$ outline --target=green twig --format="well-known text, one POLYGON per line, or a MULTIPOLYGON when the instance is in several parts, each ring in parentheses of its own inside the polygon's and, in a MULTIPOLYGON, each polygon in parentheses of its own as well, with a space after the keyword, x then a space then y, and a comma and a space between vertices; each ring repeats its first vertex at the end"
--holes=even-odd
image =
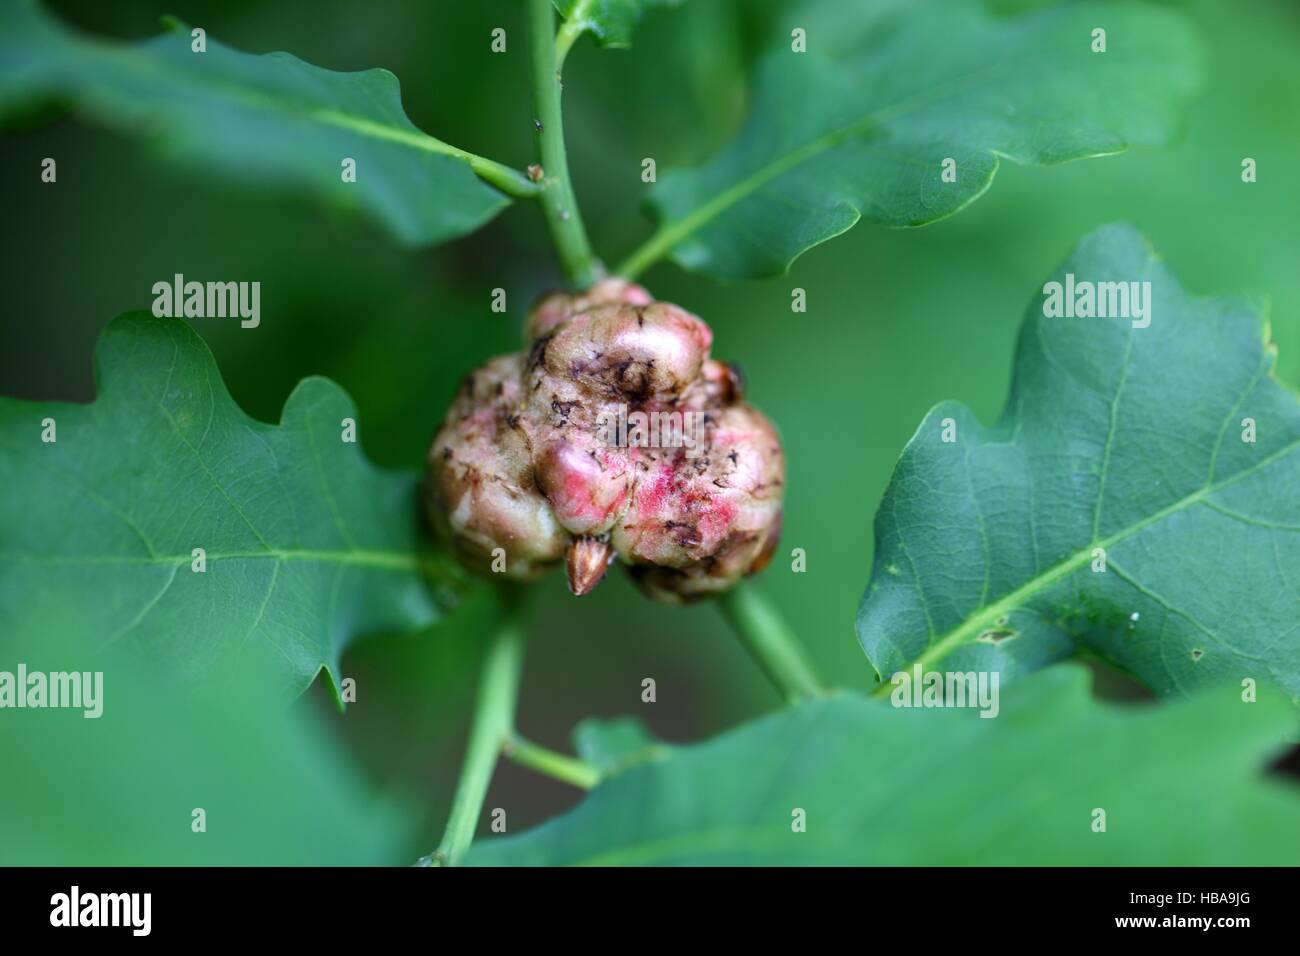
POLYGON ((788 703, 796 703, 803 698, 819 696, 823 691, 797 639, 777 610, 751 582, 742 581, 719 598, 719 605, 743 644, 788 703))
POLYGON ((569 283, 578 289, 585 289, 597 280, 600 270, 589 243, 574 193, 567 163, 561 111, 561 81, 556 58, 555 16, 551 0, 527 0, 529 36, 540 157, 543 174, 541 201, 548 226, 569 283))
POLYGON ((594 0, 578 0, 561 27, 556 37, 555 48, 556 69, 561 69, 570 49, 587 27, 587 17, 593 4, 594 0))
POLYGON ((420 861, 421 865, 454 866, 460 862, 472 841, 490 780, 503 746, 512 733, 516 702, 522 666, 524 637, 517 603, 512 603, 493 636, 483 665, 467 748, 445 833, 437 851, 420 861))
POLYGON ((506 742, 503 752, 506 758, 522 766, 584 790, 593 789, 600 780, 600 771, 581 759, 556 752, 526 740, 514 734, 506 742))

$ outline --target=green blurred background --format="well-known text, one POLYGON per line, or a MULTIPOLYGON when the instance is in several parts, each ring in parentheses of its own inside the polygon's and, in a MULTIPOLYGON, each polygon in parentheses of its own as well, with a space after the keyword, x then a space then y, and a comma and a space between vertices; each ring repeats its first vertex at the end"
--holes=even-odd
MULTIPOLYGON (((1270 301, 1283 378, 1300 383, 1300 281, 1295 239, 1300 206, 1294 161, 1300 152, 1300 8, 1292 2, 1201 0, 1177 5, 1200 24, 1212 52, 1210 84, 1187 114, 1185 137, 1173 147, 1037 170, 1005 165, 988 195, 955 218, 921 230, 891 231, 864 225, 800 258, 788 277, 725 287, 663 263, 643 278, 658 298, 680 302, 713 324, 716 355, 743 365, 752 397, 783 431, 790 469, 782 555, 760 581, 807 642, 824 679, 838 686, 869 687, 875 680, 853 633, 854 614, 871 562, 871 521, 897 455, 930 405, 959 398, 989 422, 1005 398, 1016 330, 1032 294, 1082 234, 1105 222, 1126 218, 1144 231, 1190 289, 1203 294, 1234 292, 1270 301), (1239 164, 1246 155, 1258 160, 1258 183, 1242 184, 1239 164), (795 546, 807 551, 807 573, 791 574, 788 553, 795 546), (808 312, 790 312, 793 287, 807 289, 808 312)), ((106 322, 123 311, 150 306, 152 283, 173 274, 261 280, 263 321, 255 332, 197 320, 236 399, 253 415, 271 421, 300 377, 318 372, 340 382, 358 402, 363 445, 384 466, 417 467, 459 377, 492 354, 517 348, 527 303, 560 278, 538 208, 524 202, 467 240, 413 254, 398 247, 376 225, 310 202, 210 181, 112 133, 69 118, 0 138, 6 318, 0 330, 0 392, 24 398, 91 399, 91 349, 106 322), (58 188, 42 187, 35 172, 46 155, 59 161, 58 188), (507 289, 509 313, 489 310, 494 287, 507 289)), ((521 6, 512 2, 288 0, 276 3, 178 0, 49 3, 50 7, 89 31, 131 39, 156 34, 161 14, 173 13, 224 43, 251 52, 285 51, 338 71, 387 66, 401 79, 405 109, 418 126, 449 142, 520 167, 532 161, 532 119, 521 6), (507 29, 508 53, 490 53, 490 31, 507 29)), ((601 51, 583 39, 564 68, 570 162, 593 241, 608 262, 617 262, 648 234, 640 160, 654 156, 661 170, 702 160, 728 141, 745 117, 748 69, 778 19, 780 3, 695 0, 645 19, 631 51, 601 51)), ((710 606, 679 610, 648 603, 616 573, 589 598, 573 600, 557 575, 544 582, 534 615, 518 723, 525 736, 566 750, 572 725, 587 715, 636 714, 667 741, 697 740, 771 708, 777 699, 710 606), (639 700, 644 677, 657 680, 658 703, 639 700)), ((479 642, 492 610, 474 602, 430 633, 364 642, 345 658, 345 673, 358 679, 358 702, 340 717, 317 686, 294 707, 338 737, 376 789, 420 816, 410 858, 435 845, 459 764, 479 642)), ((552 815, 578 799, 564 786, 503 764, 486 803, 506 808, 512 832, 552 815)))

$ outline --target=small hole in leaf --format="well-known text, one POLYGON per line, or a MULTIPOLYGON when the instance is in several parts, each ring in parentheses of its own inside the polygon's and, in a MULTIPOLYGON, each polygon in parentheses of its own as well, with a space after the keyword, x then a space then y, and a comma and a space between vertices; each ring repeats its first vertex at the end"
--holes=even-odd
POLYGON ((978 636, 977 641, 996 644, 1008 640, 1013 639, 1017 636, 1017 632, 1013 630, 1005 628, 993 628, 985 631, 978 636))
POLYGON ((1203 656, 1204 652, 1200 649, 1192 649, 1191 654, 1191 659, 1194 661, 1199 661, 1203 656))

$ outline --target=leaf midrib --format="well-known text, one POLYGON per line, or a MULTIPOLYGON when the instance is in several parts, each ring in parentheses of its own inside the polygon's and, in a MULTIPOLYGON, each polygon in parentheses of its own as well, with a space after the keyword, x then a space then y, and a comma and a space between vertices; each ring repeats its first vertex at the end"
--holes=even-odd
POLYGON ((951 79, 889 105, 873 110, 854 122, 826 132, 760 167, 682 218, 665 223, 654 240, 658 248, 670 250, 728 209, 751 196, 768 183, 805 162, 828 151, 839 144, 942 94, 949 87, 965 83, 972 77, 995 70, 996 66, 988 66, 951 79))
MULTIPOLYGON (((911 662, 910 666, 920 665, 924 671, 926 666, 967 642, 997 619, 1027 605, 1034 596, 1085 565, 1091 559, 1094 548, 1102 548, 1108 552, 1116 545, 1171 515, 1204 501, 1209 496, 1256 473, 1300 448, 1300 438, 1283 446, 1259 462, 1221 482, 1208 484, 1157 512, 1101 540, 1094 540, 1064 560, 1030 579, 1024 584, 992 605, 984 606, 938 640, 928 645, 925 651, 911 662)), ((873 691, 873 697, 886 696, 893 688, 887 680, 873 691)))
MULTIPOLYGON (((372 119, 329 108, 306 105, 289 99, 280 99, 228 81, 214 74, 201 76, 201 83, 191 80, 189 84, 210 95, 217 94, 248 108, 276 114, 293 116, 350 131, 374 139, 392 142, 427 152, 449 156, 469 163, 473 156, 420 130, 404 115, 410 129, 378 122, 372 119)), ((82 41, 79 46, 91 46, 95 54, 116 61, 118 65, 152 81, 174 84, 175 78, 153 60, 133 48, 107 49, 82 41)))
MULTIPOLYGON (((209 553, 205 555, 205 561, 268 559, 272 560, 312 562, 350 566, 361 566, 397 571, 408 571, 436 567, 436 561, 429 557, 423 557, 417 553, 379 550, 279 549, 268 549, 260 551, 244 551, 209 553)), ((0 561, 9 561, 14 563, 65 566, 90 565, 157 566, 166 567, 191 563, 194 559, 192 554, 140 556, 114 555, 47 555, 11 553, 0 552, 0 561)))

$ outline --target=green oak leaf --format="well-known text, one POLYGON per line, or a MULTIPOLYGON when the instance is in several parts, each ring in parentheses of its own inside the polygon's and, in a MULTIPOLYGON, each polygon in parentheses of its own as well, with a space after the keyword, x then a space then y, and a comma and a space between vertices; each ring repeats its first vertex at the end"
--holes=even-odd
POLYGON ((435 243, 474 231, 510 203, 508 198, 475 176, 468 155, 418 130, 403 111, 397 77, 382 68, 344 74, 313 66, 285 53, 249 55, 206 38, 206 53, 192 51, 190 27, 180 26, 144 42, 125 44, 74 33, 43 12, 32 0, 11 0, 0 7, 0 117, 50 99, 70 103, 80 113, 116 128, 136 132, 169 156, 237 180, 286 185, 361 210, 383 223, 399 240, 411 244, 435 243), (343 160, 355 160, 356 182, 343 182, 343 160))
POLYGON ((20 661, 28 671, 101 673, 96 700, 99 716, 87 719, 81 709, 4 709, 0 756, 6 774, 0 792, 0 866, 385 865, 405 858, 418 816, 409 806, 375 798, 322 723, 326 716, 304 703, 288 709, 268 699, 259 679, 195 688, 184 687, 123 655, 103 655, 47 635, 26 635, 15 642, 8 633, 0 646, 0 671, 15 673, 20 661))
POLYGON ((566 21, 565 31, 579 36, 582 32, 590 32, 600 46, 610 48, 625 48, 630 46, 632 32, 645 11, 654 7, 678 6, 685 0, 554 0, 554 5, 566 21))
POLYGON ((1093 865, 1166 865, 1293 864, 1300 855, 1300 788, 1262 777, 1264 763, 1283 746, 1292 715, 1283 695, 1263 691, 1257 703, 1244 703, 1231 685, 1161 708, 1099 704, 1089 695, 1087 671, 1077 665, 1060 665, 1002 694, 997 718, 985 720, 969 709, 899 709, 844 692, 748 724, 702 744, 673 748, 663 760, 634 767, 598 786, 575 810, 522 835, 484 841, 472 847, 466 862, 481 865, 1093 865), (1094 807, 1105 809, 1107 831, 1093 832, 1094 807), (805 832, 794 831, 802 809, 805 832))
POLYGON ((302 691, 322 668, 338 685, 340 656, 346 644, 367 633, 422 628, 455 599, 456 571, 422 548, 416 474, 382 472, 369 463, 356 442, 343 441, 342 421, 356 418, 355 406, 338 386, 322 378, 307 378, 291 393, 278 426, 252 420, 231 399, 203 339, 180 321, 130 313, 110 323, 96 350, 97 399, 88 405, 0 400, 0 633, 22 637, 45 634, 101 651, 125 648, 193 681, 228 668, 273 674, 287 693, 302 691), (205 571, 196 571, 194 549, 204 549, 205 571))
POLYGON ((641 762, 660 759, 667 754, 670 748, 653 737, 641 721, 632 717, 625 716, 611 719, 587 718, 575 727, 573 734, 574 747, 580 758, 597 769, 604 776, 610 776, 641 762))
POLYGON ((1052 281, 1083 283, 1150 281, 1149 319, 1046 317, 1048 285, 1031 304, 1020 335, 1010 396, 999 422, 985 429, 965 407, 950 402, 932 409, 903 452, 876 517, 874 568, 857 617, 860 641, 877 672, 885 676, 907 668, 1001 671, 1005 679, 1082 651, 1128 671, 1159 694, 1178 694, 1215 681, 1270 680, 1300 698, 1300 400, 1273 376, 1276 354, 1260 312, 1238 300, 1192 298, 1131 227, 1110 225, 1083 239, 1052 281))
POLYGON ((666 172, 650 192, 652 210, 660 225, 655 237, 622 268, 633 275, 667 251, 686 268, 726 279, 781 274, 803 251, 849 230, 860 218, 891 226, 920 226, 954 214, 988 189, 1002 159, 1024 164, 1051 164, 1165 142, 1178 130, 1178 108, 1198 86, 1203 54, 1189 24, 1175 12, 1137 4, 1069 3, 1007 17, 996 16, 979 0, 887 0, 876 3, 810 3, 793 9, 781 22, 806 32, 807 52, 793 52, 791 35, 784 35, 758 66, 751 117, 734 145, 704 167, 666 172), (1092 53, 1094 28, 1107 30, 1107 51, 1092 53), (955 181, 944 181, 944 162, 955 161, 955 181))

